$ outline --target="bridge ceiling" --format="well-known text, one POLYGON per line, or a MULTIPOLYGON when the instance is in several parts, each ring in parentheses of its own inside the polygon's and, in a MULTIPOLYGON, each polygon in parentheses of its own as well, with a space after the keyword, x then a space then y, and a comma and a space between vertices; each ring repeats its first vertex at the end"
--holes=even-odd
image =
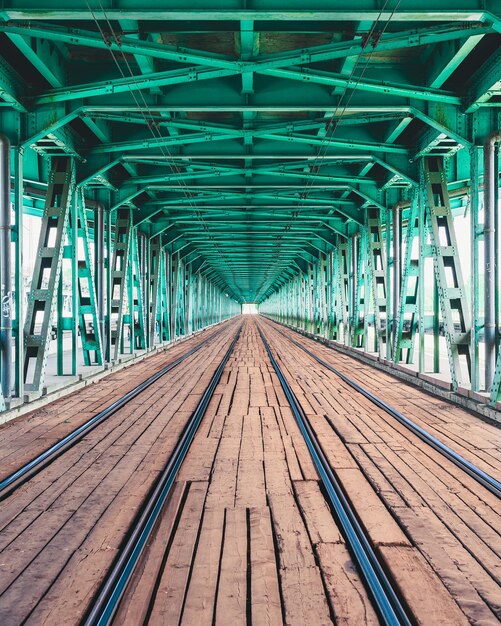
POLYGON ((418 183, 417 157, 424 154, 450 155, 456 180, 461 181, 459 153, 471 148, 475 115, 498 113, 501 105, 501 1, 390 0, 385 3, 368 0, 337 2, 321 0, 219 0, 203 1, 136 0, 3 0, 0 9, 0 108, 4 119, 16 119, 26 147, 43 156, 69 152, 78 158, 78 182, 98 198, 108 198, 111 208, 131 205, 138 228, 151 236, 159 234, 173 250, 182 250, 187 260, 200 258, 208 271, 239 301, 262 301, 285 272, 291 272, 336 244, 336 238, 356 233, 368 207, 381 207, 407 196, 418 183))

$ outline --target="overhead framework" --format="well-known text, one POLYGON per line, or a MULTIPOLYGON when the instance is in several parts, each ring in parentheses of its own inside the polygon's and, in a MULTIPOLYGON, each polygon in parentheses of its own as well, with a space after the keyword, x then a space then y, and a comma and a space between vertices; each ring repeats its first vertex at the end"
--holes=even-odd
POLYGON ((263 314, 372 353, 393 364, 417 362, 420 372, 443 373, 454 390, 487 391, 495 404, 501 383, 499 299, 498 146, 501 123, 501 0, 355 0, 351 2, 245 0, 184 3, 174 0, 146 0, 138 5, 127 0, 3 0, 0 19, 0 163, 10 162, 10 175, 0 176, 2 228, 12 241, 12 260, 2 246, 2 309, 11 323, 1 323, 3 397, 42 393, 53 334, 57 336, 57 374, 77 373, 80 352, 86 365, 101 365, 187 334, 238 313, 240 303, 258 303, 263 314), (25 303, 23 272, 23 216, 27 213, 42 219, 38 256, 25 303), (468 255, 454 220, 469 216, 468 255), (16 363, 11 378, 8 351, 13 337, 16 363), (71 313, 64 309, 66 282, 72 293, 71 313), (10 192, 14 219, 7 210, 10 192))

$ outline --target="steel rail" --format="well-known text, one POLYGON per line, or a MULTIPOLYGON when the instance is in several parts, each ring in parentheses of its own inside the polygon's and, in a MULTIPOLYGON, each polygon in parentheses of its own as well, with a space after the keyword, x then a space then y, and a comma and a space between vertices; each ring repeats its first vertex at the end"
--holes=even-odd
POLYGON ((338 376, 347 384, 394 418, 414 434, 449 460, 497 497, 501 499, 501 482, 488 474, 441 441, 426 430, 398 411, 367 389, 325 361, 301 344, 277 328, 275 330, 302 350, 321 365, 338 376))
POLYGON ((206 389, 197 406, 190 417, 172 453, 155 485, 140 510, 131 531, 114 564, 108 573, 92 606, 81 626, 105 626, 111 623, 124 593, 164 505, 179 469, 188 451, 226 365, 239 338, 243 325, 241 325, 206 389))
POLYGON ((326 457, 320 445, 308 419, 295 395, 281 370, 258 323, 258 330, 272 365, 276 373, 305 441, 329 499, 332 511, 339 522, 356 563, 362 576, 365 581, 379 613, 386 626, 410 626, 413 622, 409 617, 384 569, 375 553, 370 540, 357 518, 357 514, 347 498, 326 457))
POLYGON ((0 482, 0 501, 8 497, 24 483, 38 473, 62 454, 72 447, 91 431, 162 377, 200 349, 210 341, 221 334, 224 329, 222 328, 174 361, 161 369, 116 401, 92 417, 80 426, 34 458, 0 482))

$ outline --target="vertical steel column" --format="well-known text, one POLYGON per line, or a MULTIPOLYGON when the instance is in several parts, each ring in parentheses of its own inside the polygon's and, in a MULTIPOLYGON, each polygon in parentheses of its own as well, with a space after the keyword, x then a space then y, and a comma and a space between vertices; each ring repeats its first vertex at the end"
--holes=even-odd
MULTIPOLYGON (((71 291, 72 295, 71 310, 71 328, 72 348, 71 373, 74 377, 77 372, 77 349, 78 335, 79 303, 78 266, 78 197, 76 186, 73 186, 71 197, 70 216, 70 222, 69 227, 71 230, 71 291)), ((74 172, 75 169, 75 163, 73 159, 72 168, 74 172)), ((84 203, 84 198, 82 193, 82 203, 84 203)), ((83 204, 83 209, 85 212, 85 204, 83 204)), ((89 284, 90 289, 93 287, 89 284)))
POLYGON ((4 398, 10 397, 11 393, 12 341, 11 287, 11 217, 10 194, 10 140, 4 135, 0 134, 0 307, 0 363, 1 385, 4 398))
POLYGON ((419 249, 418 274, 418 316, 419 338, 419 373, 424 372, 426 363, 425 356, 425 261, 427 244, 426 225, 426 214, 424 200, 425 189, 424 188, 424 166, 422 158, 420 164, 420 185, 418 199, 418 227, 419 249))
POLYGON ((14 229, 15 241, 15 274, 14 278, 15 298, 15 373, 14 389, 15 394, 18 398, 22 398, 24 394, 24 337, 23 333, 24 317, 24 299, 25 295, 24 290, 23 257, 23 161, 24 149, 20 147, 14 150, 14 205, 15 225, 14 229))
POLYGON ((393 208, 393 293, 392 336, 394 350, 397 343, 400 294, 401 280, 401 208, 396 204, 393 208))
MULTIPOLYGON (((104 272, 104 207, 101 203, 97 203, 94 213, 94 245, 95 267, 95 287, 97 299, 98 327, 99 335, 103 344, 105 335, 104 331, 105 307, 105 300, 104 295, 105 291, 104 272)), ((83 209, 85 216, 85 203, 83 209)))
POLYGON ((497 180, 498 176, 496 169, 495 146, 497 142, 501 141, 501 131, 496 131, 488 136, 484 144, 484 252, 485 256, 484 293, 484 309, 485 313, 484 328, 485 356, 485 387, 487 391, 491 390, 495 370, 496 348, 496 312, 495 308, 496 298, 496 278, 495 235, 496 189, 498 184, 497 180))
POLYGON ((386 258, 385 286, 386 292, 386 304, 385 311, 386 315, 385 334, 386 346, 385 357, 390 362, 393 342, 393 335, 392 330, 393 326, 392 305, 393 290, 392 271, 394 272, 394 258, 392 254, 393 217, 390 213, 388 207, 385 211, 385 236, 386 258))
MULTIPOLYGON (((119 208, 116 213, 113 256, 111 262, 111 290, 109 294, 110 304, 110 320, 112 315, 116 315, 116 329, 112 330, 110 324, 110 342, 114 349, 113 359, 117 360, 123 347, 125 318, 124 312, 126 295, 130 288, 131 278, 130 263, 132 234, 132 212, 130 208, 119 208)), ((131 327, 131 345, 133 340, 133 331, 131 327)), ((129 308, 133 308, 129 299, 129 308)))
MULTIPOLYGON (((4 398, 10 397, 12 385, 11 381, 12 351, 12 301, 11 278, 11 250, 12 232, 10 198, 10 143, 7 137, 0 134, 0 356, 0 411, 5 408, 4 398)), ((21 192, 21 213, 22 211, 22 190, 21 192)))
POLYGON ((103 341, 105 359, 108 363, 112 360, 111 352, 111 326, 112 296, 112 258, 113 254, 112 243, 112 211, 107 209, 106 214, 106 298, 106 321, 104 330, 103 341))
MULTIPOLYGON (((368 239, 367 246, 362 246, 363 253, 367 250, 369 257, 369 262, 366 266, 366 271, 370 269, 372 288, 372 295, 374 303, 374 320, 376 343, 376 348, 379 353, 379 357, 383 357, 383 345, 387 342, 388 312, 389 308, 388 295, 388 288, 386 256, 386 252, 384 244, 382 228, 381 211, 377 209, 368 209, 366 222, 368 239)), ((386 237, 389 237, 387 211, 385 212, 386 237)), ((365 297, 369 298, 369 294, 364 294, 365 297)), ((387 359, 389 357, 388 351, 386 352, 387 359)))
POLYGON ((471 317, 472 321, 471 334, 471 387, 472 391, 478 391, 480 387, 479 350, 479 319, 480 315, 479 282, 479 241, 483 234, 483 230, 479 225, 479 184, 478 180, 479 172, 479 152, 477 147, 473 146, 470 153, 470 229, 471 251, 471 317))
POLYGON ((162 340, 162 297, 158 298, 160 290, 159 286, 160 282, 161 258, 161 246, 160 235, 152 238, 149 242, 148 281, 148 287, 146 292, 148 317, 146 325, 147 331, 147 347, 150 348, 154 347, 156 330, 158 321, 160 343, 162 340), (160 315, 157 314, 160 309, 160 315))
POLYGON ((454 390, 461 384, 462 376, 459 358, 465 356, 468 369, 468 383, 471 366, 470 347, 470 333, 471 329, 470 312, 467 305, 461 266, 444 167, 441 157, 427 157, 424 162, 428 205, 428 213, 434 261, 435 278, 438 288, 440 307, 443 319, 452 385, 454 390))
POLYGON ((356 294, 357 259, 358 255, 357 250, 357 239, 354 235, 349 242, 348 256, 351 262, 349 276, 350 289, 349 312, 348 319, 349 317, 349 330, 350 344, 354 345, 356 333, 355 332, 355 324, 356 294))
POLYGON ((44 383, 53 319, 63 262, 64 245, 69 217, 74 176, 71 159, 67 157, 53 157, 48 189, 46 196, 37 256, 34 269, 24 329, 25 340, 24 365, 25 386, 28 391, 41 392, 44 383), (32 359, 35 363, 32 380, 27 380, 32 359))
POLYGON ((103 360, 103 353, 102 328, 99 323, 99 315, 96 292, 96 282, 91 260, 90 241, 85 200, 83 189, 80 188, 78 195, 77 214, 76 222, 78 239, 73 239, 74 252, 72 258, 77 258, 76 250, 81 248, 83 253, 82 258, 78 259, 77 274, 78 287, 77 291, 78 299, 78 324, 80 331, 80 338, 85 366, 95 363, 102 366, 103 360))

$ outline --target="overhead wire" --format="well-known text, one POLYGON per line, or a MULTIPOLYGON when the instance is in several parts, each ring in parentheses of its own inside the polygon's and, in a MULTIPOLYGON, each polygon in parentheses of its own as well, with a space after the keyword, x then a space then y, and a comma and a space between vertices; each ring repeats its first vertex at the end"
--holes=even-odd
MULTIPOLYGON (((163 143, 166 139, 163 135, 147 102, 137 82, 129 62, 121 47, 120 37, 116 33, 100 0, 98 0, 99 7, 110 30, 110 34, 114 40, 128 69, 130 75, 143 102, 142 107, 134 92, 128 84, 129 91, 154 140, 158 141, 158 147, 167 161, 169 167, 174 174, 182 174, 181 168, 175 164, 173 155, 163 143), (148 112, 150 119, 147 118, 144 109, 148 112)), ((183 190, 184 195, 193 211, 207 233, 218 253, 229 270, 230 274, 234 276, 233 270, 225 254, 221 251, 219 246, 211 234, 209 227, 206 223, 199 208, 194 201, 191 192, 189 192, 186 183, 181 179, 177 179, 177 183, 183 190)), ((127 77, 120 64, 110 44, 111 44, 100 24, 95 12, 91 6, 89 0, 86 0, 87 7, 100 33, 104 43, 105 43, 122 77, 126 79, 127 77)), ((227 284, 227 288, 236 295, 234 290, 227 284)), ((235 287, 238 288, 235 281, 235 287)))
MULTIPOLYGON (((402 0, 397 1, 388 19, 373 45, 360 75, 356 77, 355 86, 352 85, 354 75, 360 61, 364 55, 365 48, 373 38, 375 31, 390 0, 386 0, 384 4, 366 36, 362 49, 358 54, 335 110, 326 124, 326 132, 321 142, 313 164, 309 166, 311 175, 319 169, 318 161, 324 159, 330 142, 339 126, 339 122, 333 122, 336 118, 340 119, 344 115, 359 84, 366 72, 379 40, 387 29, 402 0), (340 114, 341 103, 350 89, 351 93, 340 114)), ((181 168, 175 164, 173 155, 163 142, 165 138, 138 84, 129 62, 121 47, 120 39, 117 35, 100 0, 99 6, 117 46, 128 69, 130 75, 143 102, 143 107, 139 102, 129 84, 129 90, 135 103, 154 139, 158 141, 158 146, 173 173, 182 174, 181 168), (148 112, 150 119, 147 118, 144 109, 148 112)), ((183 179, 177 179, 177 182, 202 226, 212 240, 215 248, 234 277, 234 273, 226 256, 220 249, 216 241, 211 237, 210 230, 199 208, 193 200, 192 193, 188 191, 188 187, 183 179)), ((107 46, 122 77, 127 78, 121 66, 88 0, 85 1, 103 39, 107 46)), ((310 174, 303 191, 300 195, 300 199, 307 198, 314 181, 310 174)), ((284 228, 285 232, 289 231, 295 219, 302 210, 299 205, 292 218, 284 228)), ((280 242, 277 241, 278 252, 276 260, 266 273, 270 272, 279 260, 280 242)), ((263 287, 264 280, 258 288, 259 296, 263 287)))
MULTIPOLYGON (((333 123, 336 118, 339 120, 343 117, 355 93, 360 82, 363 78, 381 37, 385 33, 402 0, 397 0, 391 13, 382 30, 377 33, 377 38, 374 43, 360 75, 356 77, 355 85, 351 86, 354 75, 360 61, 365 54, 365 49, 374 35, 377 27, 386 8, 391 0, 385 0, 385 2, 369 31, 365 36, 365 41, 360 52, 358 54, 337 105, 326 125, 326 132, 321 142, 314 160, 313 164, 308 166, 310 170, 310 174, 304 186, 305 191, 299 194, 299 200, 307 199, 307 198, 314 182, 312 175, 316 173, 320 168, 318 161, 324 159, 329 146, 328 144, 332 139, 339 125, 339 122, 333 123), (339 112, 343 100, 350 89, 351 93, 341 112, 339 112), (322 148, 325 147, 324 152, 322 157, 322 148)), ((287 226, 291 226, 295 219, 301 211, 301 207, 299 204, 297 210, 287 226)), ((264 284, 264 280, 259 289, 261 290, 264 284)))

